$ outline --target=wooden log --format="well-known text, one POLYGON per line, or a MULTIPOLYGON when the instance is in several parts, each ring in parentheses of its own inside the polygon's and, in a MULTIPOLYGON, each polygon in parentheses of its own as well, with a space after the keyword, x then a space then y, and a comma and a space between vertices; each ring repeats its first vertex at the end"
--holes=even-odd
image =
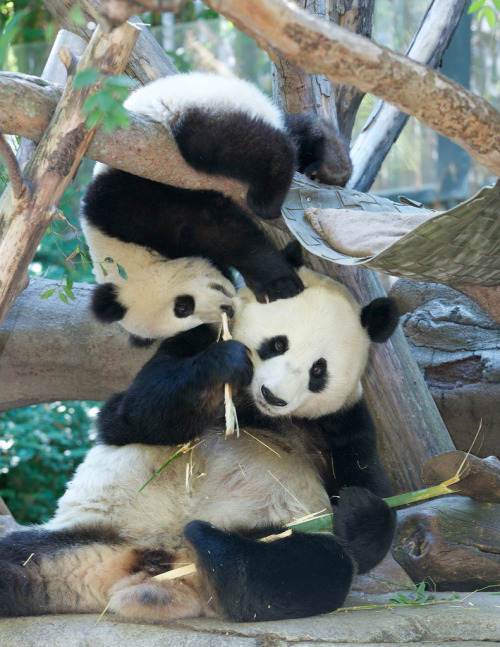
MULTIPOLYGON (((3 193, 0 202, 0 257, 2 261, 0 268, 0 325, 24 282, 28 266, 45 231, 54 215, 55 208, 72 179, 96 129, 86 129, 82 105, 93 90, 89 88, 74 90, 72 78, 68 83, 54 115, 34 155, 25 167, 24 178, 30 189, 17 199, 9 187, 3 193)), ((139 33, 138 28, 126 23, 110 34, 103 34, 98 28, 80 63, 77 70, 99 67, 103 73, 114 74, 122 72, 139 33)))
POLYGON ((460 481, 449 488, 462 496, 466 496, 478 501, 500 503, 500 460, 493 456, 482 459, 462 451, 455 450, 435 456, 428 460, 423 467, 423 478, 426 486, 430 487, 439 484, 448 479, 460 470, 460 481))
MULTIPOLYGON (((365 93, 359 90, 356 86, 346 83, 336 83, 334 89, 339 131, 344 136, 347 141, 351 140, 352 132, 357 112, 365 93)), ((373 13, 375 0, 355 0, 347 4, 345 10, 339 17, 339 25, 353 32, 366 38, 370 38, 372 33, 373 13)))
POLYGON ((396 300, 402 316, 402 327, 414 357, 457 448, 464 451, 470 450, 479 427, 480 432, 471 451, 480 457, 495 455, 500 459, 500 439, 498 433, 498 414, 500 398, 500 324, 489 317, 479 305, 450 287, 434 283, 424 283, 401 278, 391 287, 390 294, 396 300))
MULTIPOLYGON (((153 79, 178 73, 176 67, 154 38, 149 30, 142 28, 125 70, 131 77, 136 78, 140 83, 144 84, 153 79)), ((100 12, 101 1, 99 0, 49 0, 43 0, 44 5, 62 27, 78 35, 88 42, 92 37, 95 27, 102 19, 100 12), (84 20, 83 25, 75 25, 70 13, 75 6, 80 6, 84 20)), ((139 28, 143 24, 141 19, 132 15, 130 22, 139 28)), ((134 7, 133 14, 137 13, 137 6, 134 7)))
MULTIPOLYGON (((353 173, 348 186, 366 192, 371 187, 387 154, 408 121, 409 115, 399 111, 394 105, 381 101, 375 107, 353 145, 351 152, 353 164, 353 173)), ((467 0, 434 0, 428 8, 420 26, 406 52, 407 57, 434 68, 438 67, 458 25, 460 18, 468 4, 467 0)))
POLYGON ((500 522, 500 504, 479 502, 460 496, 450 496, 424 503, 406 510, 398 510, 398 525, 392 551, 393 556, 416 584, 428 579, 431 589, 434 585, 438 591, 471 591, 494 585, 489 591, 500 590, 500 555, 499 544, 500 522))
POLYGON ((58 281, 36 278, 17 299, 0 329, 0 412, 29 405, 60 400, 80 400, 103 401, 113 393, 126 389, 143 364, 149 359, 154 349, 131 349, 126 332, 117 324, 104 326, 93 317, 90 310, 90 298, 94 287, 89 284, 74 284, 72 290, 76 299, 66 305, 55 295, 49 299, 40 298, 45 291, 57 287, 58 281))

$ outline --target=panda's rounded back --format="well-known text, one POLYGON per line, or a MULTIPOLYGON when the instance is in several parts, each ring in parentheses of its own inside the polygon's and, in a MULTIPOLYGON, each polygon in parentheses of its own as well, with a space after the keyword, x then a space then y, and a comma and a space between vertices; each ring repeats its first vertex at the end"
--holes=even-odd
POLYGON ((258 88, 248 81, 200 72, 193 72, 186 74, 174 75, 159 79, 135 90, 123 104, 127 109, 146 116, 168 127, 174 122, 181 112, 191 107, 202 108, 210 112, 230 111, 239 112, 256 119, 260 119, 280 130, 284 130, 284 120, 281 112, 258 88))

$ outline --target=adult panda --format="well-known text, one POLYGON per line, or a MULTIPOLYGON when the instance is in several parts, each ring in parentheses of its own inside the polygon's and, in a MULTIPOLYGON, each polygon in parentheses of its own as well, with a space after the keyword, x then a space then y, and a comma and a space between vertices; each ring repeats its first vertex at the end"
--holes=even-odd
MULTIPOLYGON (((228 267, 236 268, 260 300, 291 297, 303 288, 300 280, 249 214, 232 200, 215 191, 183 189, 151 181, 98 163, 82 204, 81 223, 90 251, 98 284, 93 296, 92 309, 99 320, 109 323, 118 321, 133 335, 143 340, 167 337, 200 324, 220 321, 221 310, 230 311, 230 299, 235 293, 228 267), (177 264, 170 265, 166 259, 177 259, 177 264)), ((314 115, 285 116, 254 86, 246 81, 192 72, 160 79, 133 92, 124 105, 133 112, 147 116, 164 126, 172 135, 184 160, 197 171, 234 178, 248 184, 247 204, 250 211, 263 218, 277 218, 296 169, 329 183, 345 185, 352 168, 346 147, 336 131, 314 115)))
POLYGON ((74 612, 101 612, 106 606, 123 617, 156 622, 188 616, 223 616, 235 621, 286 619, 333 611, 343 604, 354 574, 367 572, 385 556, 394 535, 395 515, 381 498, 392 491, 377 454, 374 425, 362 396, 360 380, 366 364, 370 339, 382 342, 392 333, 398 319, 392 301, 383 298, 361 308, 346 289, 331 279, 303 267, 298 271, 306 289, 292 298, 261 305, 247 287, 237 293, 233 340, 217 342, 217 330, 206 324, 164 341, 127 390, 109 398, 99 417, 99 441, 76 472, 58 506, 54 519, 41 527, 13 533, 0 541, 0 616, 74 612), (294 534, 269 543, 257 541, 307 513, 328 512, 334 507, 334 533, 294 534), (240 390, 236 400, 241 436, 224 438, 220 407, 225 382, 240 390), (195 560, 198 573, 173 581, 155 580, 152 576, 195 560), (179 450, 178 444, 193 440, 194 449, 165 465, 179 450), (138 494, 142 486, 157 473, 156 477, 138 494))

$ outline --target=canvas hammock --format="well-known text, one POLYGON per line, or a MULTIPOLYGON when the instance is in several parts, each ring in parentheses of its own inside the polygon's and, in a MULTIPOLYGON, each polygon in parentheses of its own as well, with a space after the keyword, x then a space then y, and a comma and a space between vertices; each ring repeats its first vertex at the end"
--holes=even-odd
POLYGON ((318 185, 300 175, 300 180, 296 179, 283 208, 284 220, 291 231, 308 251, 326 260, 345 265, 357 265, 384 273, 416 280, 454 284, 469 284, 492 286, 500 284, 500 181, 493 186, 484 188, 472 198, 448 211, 440 212, 427 209, 408 199, 402 198, 397 202, 352 190, 318 185))

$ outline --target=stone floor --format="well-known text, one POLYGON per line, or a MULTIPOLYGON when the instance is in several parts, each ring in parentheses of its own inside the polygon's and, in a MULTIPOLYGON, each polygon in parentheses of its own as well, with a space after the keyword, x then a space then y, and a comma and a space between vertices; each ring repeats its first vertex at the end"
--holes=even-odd
MULTIPOLYGON (((446 643, 446 647, 465 646, 500 646, 500 596, 483 593, 460 594, 460 599, 428 606, 379 607, 370 609, 363 608, 342 610, 330 615, 289 621, 258 623, 232 623, 207 619, 190 619, 158 626, 120 621, 110 614, 103 617, 95 627, 98 615, 72 615, 0 620, 0 647, 287 647, 312 647, 323 645, 408 645, 424 643, 429 646, 446 643)), ((387 603, 392 594, 366 595, 354 593, 345 604, 360 607, 373 604, 382 605, 387 603)), ((450 598, 451 594, 439 593, 438 598, 450 598)))

